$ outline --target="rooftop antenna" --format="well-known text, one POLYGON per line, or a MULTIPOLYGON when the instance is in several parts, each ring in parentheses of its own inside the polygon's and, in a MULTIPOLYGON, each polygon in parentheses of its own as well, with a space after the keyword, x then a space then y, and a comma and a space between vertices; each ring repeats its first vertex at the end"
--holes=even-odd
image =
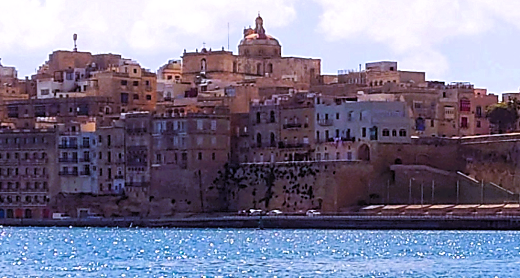
POLYGON ((227 46, 228 52, 230 48, 229 45, 230 44, 229 41, 230 41, 229 36, 230 36, 229 33, 229 21, 227 24, 228 31, 227 29, 228 33, 228 38, 227 36, 228 41, 227 39, 228 44, 227 46))
POLYGON ((73 51, 76 52, 77 52, 77 43, 76 45, 77 39, 77 34, 73 34, 74 46, 74 47, 73 51))

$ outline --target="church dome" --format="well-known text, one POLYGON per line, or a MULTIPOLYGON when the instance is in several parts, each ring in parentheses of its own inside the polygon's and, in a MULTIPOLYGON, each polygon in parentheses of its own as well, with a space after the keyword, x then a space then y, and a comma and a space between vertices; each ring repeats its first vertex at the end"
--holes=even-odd
POLYGON ((240 42, 238 47, 239 49, 239 55, 243 56, 256 57, 266 58, 279 57, 281 56, 281 46, 278 40, 272 36, 265 33, 265 30, 263 26, 263 20, 259 14, 255 21, 256 25, 255 29, 249 28, 244 29, 244 37, 240 42))

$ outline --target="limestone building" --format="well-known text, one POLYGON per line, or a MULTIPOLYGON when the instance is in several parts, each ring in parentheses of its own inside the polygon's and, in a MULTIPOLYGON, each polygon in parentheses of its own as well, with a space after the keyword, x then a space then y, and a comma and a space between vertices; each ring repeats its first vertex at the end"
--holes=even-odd
POLYGON ((52 204, 50 200, 60 192, 58 184, 57 152, 56 143, 57 134, 55 129, 46 130, 42 129, 15 130, 1 129, 0 134, 0 218, 49 218, 52 204))
POLYGON ((204 46, 201 51, 189 52, 184 52, 182 59, 182 67, 183 81, 193 82, 197 82, 205 78, 236 82, 242 81, 248 79, 260 79, 262 78, 271 79, 276 82, 289 82, 297 89, 308 89, 311 83, 315 83, 319 78, 321 70, 321 61, 317 59, 293 57, 283 57, 281 45, 279 41, 265 32, 264 23, 262 18, 258 16, 255 21, 255 29, 250 28, 244 29, 244 35, 238 46, 239 51, 237 56, 230 51, 206 49, 204 46))

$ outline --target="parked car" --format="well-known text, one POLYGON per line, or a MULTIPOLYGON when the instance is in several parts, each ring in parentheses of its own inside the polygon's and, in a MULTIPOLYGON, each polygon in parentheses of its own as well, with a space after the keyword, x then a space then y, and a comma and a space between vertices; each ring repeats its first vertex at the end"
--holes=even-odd
POLYGON ((310 217, 322 214, 318 211, 316 210, 309 210, 306 212, 306 216, 310 216, 310 217))
POLYGON ((278 210, 274 209, 276 210, 272 210, 267 213, 267 215, 272 216, 282 215, 283 213, 282 211, 278 210))
POLYGON ((249 215, 253 216, 257 216, 262 215, 264 214, 262 210, 258 209, 250 209, 249 211, 249 215))

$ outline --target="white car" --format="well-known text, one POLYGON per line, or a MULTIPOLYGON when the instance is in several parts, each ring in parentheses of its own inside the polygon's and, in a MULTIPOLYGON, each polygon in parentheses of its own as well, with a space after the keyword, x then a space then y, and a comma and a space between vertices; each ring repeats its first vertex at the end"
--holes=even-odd
POLYGON ((262 215, 263 213, 263 211, 259 209, 250 209, 249 211, 249 215, 255 216, 262 215))
POLYGON ((318 211, 316 210, 309 210, 306 212, 306 216, 310 216, 310 217, 322 214, 318 211))
POLYGON ((267 215, 272 216, 282 215, 283 213, 282 211, 278 210, 272 210, 268 212, 267 215))

